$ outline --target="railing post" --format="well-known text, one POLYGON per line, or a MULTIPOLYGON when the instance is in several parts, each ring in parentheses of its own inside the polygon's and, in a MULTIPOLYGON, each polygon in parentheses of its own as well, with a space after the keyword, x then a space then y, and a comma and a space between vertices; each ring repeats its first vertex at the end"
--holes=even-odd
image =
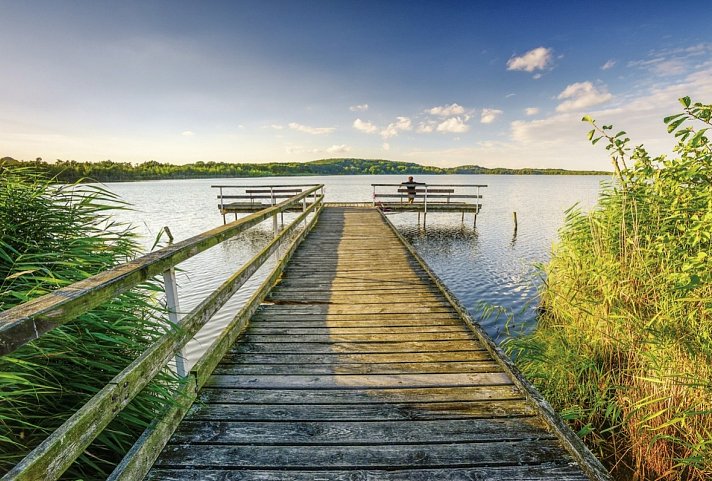
MULTIPOLYGON (((166 296, 166 305, 171 323, 177 326, 180 322, 178 294, 177 289, 177 285, 174 268, 171 268, 163 272, 163 276, 166 296)), ((182 350, 177 352, 175 358, 176 374, 180 377, 185 377, 186 373, 184 352, 182 350)))
MULTIPOLYGON (((178 291, 174 267, 172 267, 162 273, 164 281, 166 300, 166 305, 170 322, 176 326, 180 323, 178 291)), ((185 377, 186 373, 184 351, 177 352, 175 358, 176 372, 179 377, 185 377)), ((168 236, 169 240, 169 245, 173 243, 174 238, 168 226, 164 226, 163 229, 168 236)))
MULTIPOLYGON (((273 216, 273 234, 276 238, 279 229, 278 226, 277 214, 275 213, 273 216)), ((270 186, 271 205, 273 206, 276 205, 276 201, 274 192, 274 188, 270 186)))
POLYGON ((375 207, 376 203, 376 186, 374 185, 372 185, 373 189, 372 206, 375 207))
POLYGON ((427 209, 428 191, 428 186, 426 183, 424 189, 425 189, 424 196, 424 213, 427 214, 427 209))
POLYGON ((223 192, 223 188, 219 186, 220 204, 220 210, 223 218, 224 226, 226 223, 226 218, 224 208, 223 192))

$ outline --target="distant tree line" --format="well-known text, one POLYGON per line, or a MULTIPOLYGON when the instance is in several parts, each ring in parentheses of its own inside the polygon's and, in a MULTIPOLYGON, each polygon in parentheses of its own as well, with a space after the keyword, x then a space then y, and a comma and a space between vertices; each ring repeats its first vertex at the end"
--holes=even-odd
POLYGON ((527 169, 488 168, 472 165, 444 168, 395 161, 347 158, 325 159, 302 163, 295 162, 255 164, 251 163, 199 162, 181 165, 157 162, 153 160, 136 164, 108 160, 96 162, 79 162, 72 160, 60 160, 50 163, 39 158, 29 161, 16 160, 10 157, 5 157, 0 160, 0 167, 21 165, 29 166, 46 173, 60 182, 93 181, 101 182, 199 178, 293 176, 346 175, 367 175, 390 174, 402 175, 441 174, 494 174, 517 175, 606 175, 611 173, 599 171, 583 171, 559 169, 527 169))

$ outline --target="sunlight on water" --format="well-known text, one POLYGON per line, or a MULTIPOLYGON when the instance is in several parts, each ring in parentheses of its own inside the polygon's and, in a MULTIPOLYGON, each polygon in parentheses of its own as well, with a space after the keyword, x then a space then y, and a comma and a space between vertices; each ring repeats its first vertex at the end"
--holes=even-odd
MULTIPOLYGON (((472 214, 466 214, 464 223, 459 213, 429 213, 425 229, 415 213, 389 214, 392 221, 475 318, 479 319, 483 304, 501 307, 514 314, 513 323, 525 331, 534 327, 537 289, 541 282, 534 266, 547 260, 567 209, 578 202, 584 210, 595 204, 600 182, 608 177, 588 176, 418 176, 415 181, 437 184, 485 184, 483 206, 474 229, 472 214), (517 211, 518 229, 515 237, 512 214, 517 211)), ((107 184, 108 188, 133 205, 133 212, 116 212, 117 217, 136 226, 148 250, 163 226, 169 226, 177 242, 222 224, 213 184, 252 185, 325 183, 327 202, 371 202, 372 196, 371 183, 396 183, 406 180, 399 176, 330 176, 326 177, 173 180, 107 184)), ((263 247, 271 238, 271 220, 181 264, 178 275, 180 307, 186 313, 263 247)), ((257 287, 273 264, 269 261, 220 312, 188 347, 188 357, 193 358, 201 353, 257 287)), ((487 332, 496 340, 503 331, 507 316, 488 316, 481 321, 487 332)), ((285 215, 286 224, 294 215, 285 215)))

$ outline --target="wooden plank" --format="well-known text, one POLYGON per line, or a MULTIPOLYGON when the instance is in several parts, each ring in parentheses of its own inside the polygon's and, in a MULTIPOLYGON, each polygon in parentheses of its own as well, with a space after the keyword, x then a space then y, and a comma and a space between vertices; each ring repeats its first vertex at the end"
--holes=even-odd
POLYGON ((295 375, 291 376, 277 375, 212 375, 205 384, 214 387, 222 386, 235 388, 246 387, 279 389, 312 388, 324 389, 357 388, 364 389, 368 388, 395 387, 409 386, 414 387, 437 387, 467 385, 511 385, 511 381, 504 373, 457 373, 435 374, 351 375, 295 375))
POLYGON ((275 445, 283 444, 288 438, 290 445, 337 445, 341 444, 356 445, 382 444, 391 442, 419 444, 429 443, 501 441, 517 441, 534 438, 550 439, 554 436, 543 432, 544 424, 536 417, 475 419, 453 420, 387 421, 366 422, 358 421, 347 422, 339 421, 311 422, 278 422, 186 421, 171 440, 171 444, 223 444, 242 445, 246 444, 275 445))
POLYGON ((351 363, 294 365, 290 364, 268 364, 264 365, 246 364, 232 364, 222 363, 216 367, 212 374, 221 375, 334 375, 357 374, 361 375, 374 374, 380 375, 387 374, 415 373, 420 374, 459 373, 498 372, 498 365, 492 360, 470 362, 466 361, 457 362, 431 363, 351 363))
POLYGON ((315 364, 320 365, 327 365, 355 363, 367 364, 372 363, 378 364, 393 363, 397 364, 406 362, 413 363, 423 362, 427 363, 436 362, 465 362, 491 360, 491 356, 485 349, 472 351, 408 353, 406 357, 401 353, 379 353, 357 354, 346 353, 296 354, 272 353, 264 354, 240 353, 228 352, 221 361, 222 364, 255 364, 259 365, 270 364, 303 365, 315 364))
POLYGON ((430 419, 450 420, 454 419, 489 418, 511 418, 533 416, 536 412, 535 408, 523 400, 499 400, 495 401, 483 401, 448 403, 449 402, 396 404, 369 404, 357 406, 353 405, 346 406, 334 404, 290 405, 287 410, 284 405, 214 404, 194 404, 189 413, 191 420, 260 421, 394 421, 412 421, 430 419))
POLYGON ((461 325, 425 325, 421 323, 412 326, 392 327, 373 326, 367 327, 332 327, 331 324, 322 323, 318 326, 312 327, 294 327, 290 324, 286 327, 266 327, 261 323, 253 323, 249 329, 247 334, 262 335, 325 335, 374 334, 401 334, 424 333, 443 333, 450 332, 467 333, 471 335, 471 331, 461 325))
MULTIPOLYGON (((396 342, 419 341, 467 340, 475 340, 474 336, 471 332, 463 331, 458 332, 431 332, 427 333, 377 334, 365 334, 361 333, 351 334, 300 335, 298 340, 302 343, 329 343, 352 342, 396 342)), ((296 338, 292 335, 266 335, 251 333, 247 333, 246 342, 265 343, 293 343, 296 338)))
POLYGON ((567 459, 545 462, 541 464, 518 466, 490 466, 459 468, 419 469, 408 468, 404 470, 385 469, 351 470, 302 470, 298 471, 270 470, 263 469, 237 470, 204 469, 198 470, 172 468, 152 470, 146 481, 328 481, 458 481, 491 480, 526 481, 585 481, 589 480, 581 471, 567 459))
POLYGON ((415 319, 405 318, 380 318, 376 320, 364 320, 360 319, 342 320, 336 320, 336 318, 319 319, 309 318, 300 319, 286 318, 251 319, 251 326, 256 329, 261 328, 273 328, 277 329, 292 328, 296 329, 301 328, 313 328, 320 329, 326 327, 333 329, 374 329, 381 328, 385 329, 394 328, 419 327, 425 329, 431 329, 455 327, 460 328, 461 323, 455 319, 446 317, 440 318, 415 319))
POLYGON ((444 402, 463 402, 489 400, 506 400, 523 399, 523 395, 514 385, 477 385, 475 386, 379 388, 360 389, 356 388, 346 388, 338 390, 298 389, 267 389, 216 387, 206 386, 201 392, 199 397, 200 403, 243 404, 278 404, 287 408, 291 404, 305 405, 320 404, 358 405, 367 404, 402 404, 444 402))
POLYGON ((403 353, 426 352, 464 351, 474 351, 482 349, 480 344, 472 341, 430 341, 396 342, 366 343, 353 342, 347 343, 320 343, 304 344, 295 339, 293 343, 252 343, 241 342, 236 344, 230 351, 237 353, 271 353, 328 353, 403 353))
POLYGON ((294 293, 291 294, 277 291, 274 291, 269 297, 270 300, 286 302, 288 301, 299 302, 328 302, 332 304, 352 304, 403 303, 414 304, 422 302, 448 304, 443 298, 430 293, 406 292, 401 294, 395 293, 371 294, 350 292, 341 295, 328 292, 320 293, 304 293, 300 294, 294 293))
POLYGON ((266 449, 260 446, 182 445, 168 445, 155 464, 160 467, 190 466, 196 470, 207 467, 280 468, 287 466, 293 468, 361 468, 404 469, 416 466, 429 467, 455 467, 538 464, 544 461, 555 461, 563 458, 560 446, 551 440, 525 440, 517 442, 461 443, 422 445, 398 445, 390 444, 366 446, 319 446, 317 450, 311 446, 276 446, 266 449))
POLYGON ((274 314, 282 314, 295 315, 310 314, 335 315, 340 314, 360 316, 368 315, 392 313, 428 313, 453 312, 453 309, 447 304, 443 304, 439 302, 426 303, 428 304, 411 306, 406 303, 402 303, 390 305, 376 304, 329 305, 321 305, 317 304, 309 305, 298 305, 276 304, 265 306, 265 310, 274 314))

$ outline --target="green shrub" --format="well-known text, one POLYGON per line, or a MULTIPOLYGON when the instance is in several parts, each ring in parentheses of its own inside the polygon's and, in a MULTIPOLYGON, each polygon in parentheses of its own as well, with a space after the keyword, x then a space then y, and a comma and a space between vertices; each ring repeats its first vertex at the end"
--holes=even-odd
MULTIPOLYGON (((0 359, 0 473, 6 472, 133 360, 150 343, 163 333, 166 325, 161 308, 154 298, 160 286, 147 283, 118 297, 33 341, 11 354, 0 359)), ((105 189, 83 185, 55 185, 51 180, 31 170, 20 168, 0 168, 0 311, 7 309, 132 259, 139 253, 135 236, 129 228, 111 222, 108 211, 127 207, 105 189)), ((129 405, 66 474, 87 479, 101 478, 130 446, 163 403, 168 375, 163 375, 161 382, 152 384, 129 405)))
POLYGON ((593 449, 603 456, 622 480, 635 475, 642 479, 701 480, 712 477, 712 147, 707 136, 712 107, 681 98, 684 111, 663 120, 677 139, 674 157, 659 156, 652 158, 642 146, 631 148, 625 132, 613 133, 612 126, 598 126, 590 117, 583 118, 593 126, 588 138, 594 143, 605 140, 617 177, 603 189, 596 209, 587 214, 570 210, 551 260, 545 268, 546 281, 542 294, 542 314, 536 331, 532 335, 506 341, 506 346, 524 372, 583 437, 593 449))

